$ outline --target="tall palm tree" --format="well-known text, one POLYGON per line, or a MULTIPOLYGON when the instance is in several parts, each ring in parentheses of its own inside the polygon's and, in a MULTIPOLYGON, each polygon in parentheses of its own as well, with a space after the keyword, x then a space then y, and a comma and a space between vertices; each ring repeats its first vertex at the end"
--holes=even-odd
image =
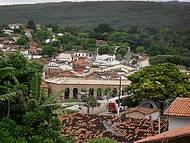
MULTIPOLYGON (((7 77, 11 79, 13 79, 14 83, 14 84, 18 85, 19 83, 18 79, 16 77, 16 69, 13 67, 4 67, 0 69, 0 79, 3 80, 7 77)), ((10 92, 3 95, 0 95, 0 101, 3 101, 7 100, 7 117, 9 117, 10 113, 10 100, 15 96, 16 96, 17 93, 14 91, 8 91, 10 92)), ((0 60, 1 62, 4 61, 4 58, 1 56, 0 55, 0 60)))
POLYGON ((10 100, 14 97, 16 96, 16 92, 10 92, 10 93, 2 95, 0 95, 0 101, 6 101, 7 99, 7 117, 11 116, 10 115, 10 100))

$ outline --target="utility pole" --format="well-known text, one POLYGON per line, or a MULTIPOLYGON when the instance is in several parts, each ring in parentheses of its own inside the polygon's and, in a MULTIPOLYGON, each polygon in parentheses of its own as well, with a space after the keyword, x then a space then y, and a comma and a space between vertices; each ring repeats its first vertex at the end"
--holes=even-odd
POLYGON ((159 121, 158 130, 159 130, 158 132, 160 135, 160 126, 161 122, 160 119, 161 120, 159 115, 158 119, 159 121))
POLYGON ((121 74, 119 80, 120 80, 119 87, 119 97, 118 110, 118 115, 120 113, 121 101, 121 96, 120 98, 121 94, 121 74))

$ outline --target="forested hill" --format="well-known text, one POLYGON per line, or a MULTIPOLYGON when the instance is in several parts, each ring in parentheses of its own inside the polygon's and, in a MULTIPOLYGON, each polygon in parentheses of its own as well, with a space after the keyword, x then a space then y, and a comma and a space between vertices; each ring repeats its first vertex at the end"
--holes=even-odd
POLYGON ((26 5, 2 6, 0 6, 0 24, 5 24, 19 22, 26 23, 27 21, 32 19, 38 23, 48 24, 51 23, 62 24, 66 26, 77 26, 91 27, 100 23, 107 23, 111 25, 116 28, 124 28, 138 25, 145 27, 153 27, 155 28, 160 27, 164 27, 181 28, 190 29, 190 3, 174 2, 146 2, 114 1, 107 2, 76 2, 48 3, 44 4, 26 5))

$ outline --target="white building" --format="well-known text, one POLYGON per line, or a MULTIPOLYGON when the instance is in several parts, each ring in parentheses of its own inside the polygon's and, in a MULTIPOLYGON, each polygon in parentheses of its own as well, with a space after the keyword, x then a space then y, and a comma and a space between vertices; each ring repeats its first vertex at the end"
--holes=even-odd
POLYGON ((72 66, 70 66, 66 64, 61 64, 60 63, 59 68, 65 71, 72 71, 73 70, 72 66))
POLYGON ((3 29, 4 34, 9 35, 10 35, 15 32, 13 30, 9 30, 3 29))
POLYGON ((73 56, 76 57, 87 57, 88 55, 86 52, 82 51, 75 51, 77 52, 73 52, 73 56))
POLYGON ((59 33, 58 32, 57 36, 61 36, 60 37, 64 35, 65 34, 59 33))
POLYGON ((160 115, 160 110, 155 108, 148 108, 142 107, 138 106, 140 107, 130 108, 129 108, 125 111, 124 111, 123 115, 124 113, 126 117, 139 118, 143 118, 155 120, 158 120, 158 118, 160 115))
POLYGON ((51 39, 46 39, 45 41, 47 44, 51 42, 51 39))
POLYGON ((57 56, 57 60, 60 62, 72 62, 72 54, 68 53, 61 53, 57 56))
POLYGON ((30 32, 25 32, 25 36, 30 39, 32 38, 32 33, 30 32))
POLYGON ((104 67, 113 66, 121 63, 115 59, 115 55, 110 55, 104 54, 102 55, 97 55, 96 57, 96 61, 95 59, 94 65, 99 65, 97 66, 104 67))
POLYGON ((13 30, 17 29, 21 28, 19 27, 23 25, 19 23, 15 23, 17 24, 8 24, 8 27, 13 30))
POLYGON ((171 104, 163 114, 168 116, 169 126, 169 130, 175 129, 176 128, 185 126, 190 125, 190 98, 183 98, 177 97, 171 104))

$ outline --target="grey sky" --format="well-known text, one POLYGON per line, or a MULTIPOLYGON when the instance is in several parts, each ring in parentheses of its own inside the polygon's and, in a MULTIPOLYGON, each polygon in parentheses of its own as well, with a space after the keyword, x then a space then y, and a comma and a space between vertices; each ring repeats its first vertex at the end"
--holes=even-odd
MULTIPOLYGON (((96 0, 0 0, 0 5, 4 5, 17 4, 29 4, 38 3, 53 2, 69 1, 98 1, 96 0)), ((171 0, 151 0, 154 1, 173 1, 171 0)), ((190 0, 177 0, 179 1, 186 2, 190 2, 190 0)), ((145 0, 135 0, 138 1, 147 1, 145 0)))

